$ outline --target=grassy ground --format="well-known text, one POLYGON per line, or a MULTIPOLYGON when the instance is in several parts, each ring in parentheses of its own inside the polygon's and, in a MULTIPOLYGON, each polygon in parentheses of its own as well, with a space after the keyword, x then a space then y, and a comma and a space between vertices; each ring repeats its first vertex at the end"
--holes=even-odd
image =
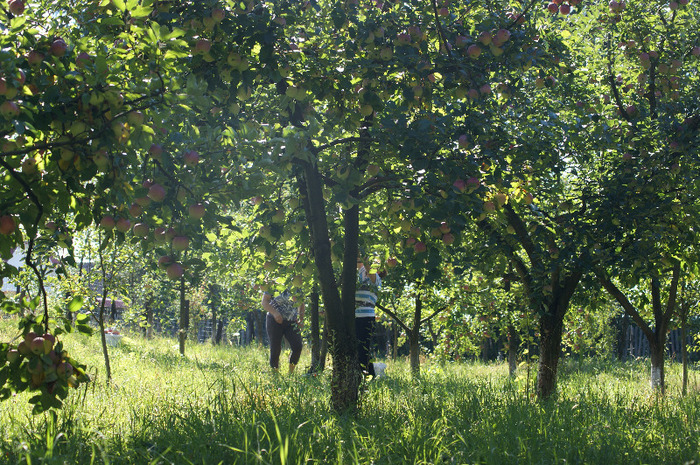
MULTIPOLYGON (((442 365, 426 362, 420 381, 412 381, 405 361, 388 362, 387 377, 367 383, 362 398, 362 411, 356 416, 338 416, 329 411, 329 376, 305 377, 302 370, 291 376, 270 374, 264 349, 188 344, 186 358, 179 357, 175 340, 159 339, 148 341, 126 336, 119 347, 110 350, 114 382, 106 384, 98 338, 70 335, 64 338, 64 346, 90 366, 94 383, 71 394, 65 408, 54 418, 50 415, 32 416, 24 395, 0 403, 0 463, 99 464, 362 463, 453 463, 457 464, 572 463, 637 464, 700 462, 700 398, 695 371, 691 375, 691 394, 684 398, 679 395, 680 371, 677 365, 668 366, 669 395, 659 400, 648 388, 648 364, 644 361, 623 364, 593 360, 562 360, 558 400, 537 403, 528 391, 526 370, 515 380, 510 380, 504 364, 457 363, 442 365)), ((0 321, 0 340, 7 340, 14 330, 12 322, 0 321)), ((308 365, 307 350, 299 366, 308 365)))

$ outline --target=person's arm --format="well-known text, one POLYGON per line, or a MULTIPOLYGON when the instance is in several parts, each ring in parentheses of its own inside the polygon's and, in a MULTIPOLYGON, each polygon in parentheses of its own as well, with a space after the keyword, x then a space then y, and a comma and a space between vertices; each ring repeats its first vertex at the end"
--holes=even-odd
POLYGON ((272 297, 269 293, 263 293, 262 305, 264 310, 271 314, 277 323, 281 324, 284 320, 281 314, 270 304, 272 297))
POLYGON ((299 305, 298 310, 298 314, 297 323, 300 329, 303 329, 304 316, 305 310, 305 303, 303 302, 299 305))

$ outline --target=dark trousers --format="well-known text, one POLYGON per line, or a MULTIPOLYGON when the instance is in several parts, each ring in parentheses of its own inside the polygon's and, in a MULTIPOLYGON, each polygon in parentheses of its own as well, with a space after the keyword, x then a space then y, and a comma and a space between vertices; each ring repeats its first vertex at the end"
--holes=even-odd
POLYGON ((282 338, 285 337, 290 345, 291 351, 289 363, 295 365, 298 363, 301 354, 303 343, 301 335, 295 322, 284 321, 280 324, 276 322, 273 316, 269 313, 266 314, 266 329, 270 345, 270 357, 269 361, 272 368, 278 368, 281 349, 282 338))
POLYGON ((375 322, 375 317, 356 317, 355 322, 356 336, 358 340, 358 359, 362 370, 375 377, 374 367, 373 363, 370 363, 371 341, 374 330, 375 322))

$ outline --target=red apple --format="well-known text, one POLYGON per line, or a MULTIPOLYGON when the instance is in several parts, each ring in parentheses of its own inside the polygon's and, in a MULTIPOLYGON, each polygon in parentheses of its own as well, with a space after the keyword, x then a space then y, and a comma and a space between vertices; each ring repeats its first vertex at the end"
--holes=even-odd
POLYGON ((25 9, 25 5, 23 0, 10 0, 8 5, 10 11, 13 15, 17 16, 21 15, 24 11, 25 9))
POLYGON ((4 215, 0 217, 0 234, 9 235, 13 233, 16 227, 15 221, 13 217, 9 215, 4 215))
POLYGON ((68 362, 61 362, 56 369, 56 372, 59 377, 63 378, 68 377, 72 375, 74 370, 72 365, 68 362))
POLYGON ((80 52, 76 58, 76 65, 80 68, 84 68, 91 63, 92 59, 90 55, 88 53, 84 52, 80 52))
POLYGON ((482 50, 481 49, 478 45, 474 44, 471 44, 467 49, 467 53, 469 57, 474 59, 478 58, 481 54, 482 50))
POLYGON ((10 349, 8 352, 6 357, 8 362, 12 364, 18 360, 20 355, 19 351, 16 349, 10 349))
POLYGON ((161 185, 156 183, 150 186, 147 196, 152 200, 156 202, 162 202, 165 198, 166 193, 165 188, 161 185))
POLYGON ((419 241, 415 243, 414 248, 414 252, 417 253, 422 253, 426 251, 427 249, 426 244, 421 241, 419 241))
POLYGON ((161 244, 165 243, 166 242, 165 237, 165 228, 161 227, 158 227, 154 229, 154 239, 156 243, 161 244))
POLYGON ((560 13, 563 15, 567 15, 569 14, 571 10, 571 6, 568 4, 562 4, 560 8, 560 13))
POLYGON ((163 149, 161 145, 155 143, 150 146, 150 147, 148 152, 150 157, 155 160, 161 161, 162 157, 163 149))
POLYGON ((36 66, 42 63, 45 57, 44 54, 35 50, 31 50, 27 55, 27 60, 30 66, 36 66))
POLYGON ((211 18, 215 20, 214 21, 218 23, 222 21, 223 20, 225 15, 225 11, 221 8, 214 8, 211 13, 211 18))
POLYGON ((108 231, 110 231, 115 228, 116 224, 116 222, 112 216, 106 215, 101 219, 100 223, 100 227, 108 231))
POLYGON ((168 278, 173 280, 178 279, 182 277, 184 271, 182 266, 178 263, 172 263, 167 267, 166 272, 168 278))
POLYGON ((172 257, 168 256, 161 256, 158 260, 158 264, 159 268, 164 269, 165 269, 170 265, 174 262, 173 261, 172 257))
POLYGON ((441 233, 446 234, 450 232, 451 230, 450 226, 445 222, 441 222, 439 229, 441 233))
POLYGON ((211 43, 208 39, 204 39, 202 38, 197 41, 194 48, 194 52, 197 54, 205 54, 209 52, 211 48, 211 43))
POLYGON ((397 260, 394 258, 389 258, 386 263, 389 268, 392 268, 396 266, 397 264, 397 260))
POLYGON ((40 336, 37 336, 31 341, 29 345, 31 352, 37 355, 44 354, 44 338, 40 336))
POLYGON ((485 201, 483 207, 486 212, 491 213, 495 212, 496 206, 495 208, 495 204, 491 201, 485 201))
POLYGON ((190 167, 195 167, 199 162, 200 157, 198 152, 197 152, 193 150, 190 150, 184 153, 183 159, 185 164, 186 165, 190 167))
POLYGON ((442 235, 442 240, 444 244, 449 245, 453 244, 455 240, 455 238, 453 234, 449 233, 442 235))
POLYGON ((116 228, 119 232, 126 233, 131 227, 131 221, 125 218, 119 218, 116 222, 116 228))
POLYGON ((138 203, 135 202, 129 207, 129 211, 130 215, 136 218, 142 215, 144 211, 143 207, 138 203))
POLYGON ((203 218, 204 215, 206 210, 204 205, 200 203, 190 205, 188 209, 189 216, 194 219, 199 219, 203 218))
POLYGON ((466 188, 466 182, 461 179, 457 179, 453 184, 453 188, 461 193, 462 192, 464 192, 466 188))
POLYGON ((487 46, 491 44, 492 42, 492 37, 491 33, 487 31, 484 31, 479 34, 478 39, 482 44, 487 46))
POLYGON ((63 39, 59 38, 53 41, 50 46, 50 50, 51 54, 57 57, 61 57, 65 55, 67 50, 67 45, 63 39))
POLYGON ((175 236, 172 240, 172 246, 174 250, 178 251, 182 251, 186 250, 189 246, 189 241, 188 237, 184 236, 175 236))

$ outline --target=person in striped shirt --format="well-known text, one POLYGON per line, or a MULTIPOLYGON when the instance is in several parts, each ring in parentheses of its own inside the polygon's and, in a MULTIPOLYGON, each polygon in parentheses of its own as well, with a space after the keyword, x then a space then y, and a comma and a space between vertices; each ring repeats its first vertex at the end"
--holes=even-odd
POLYGON ((358 257, 357 266, 358 271, 355 298, 355 323, 356 335, 359 343, 358 350, 358 359, 360 364, 361 370, 371 376, 375 376, 374 367, 370 360, 370 356, 371 340, 374 329, 375 321, 375 307, 377 300, 378 289, 381 285, 381 277, 375 273, 370 274, 365 267, 363 258, 358 257))

